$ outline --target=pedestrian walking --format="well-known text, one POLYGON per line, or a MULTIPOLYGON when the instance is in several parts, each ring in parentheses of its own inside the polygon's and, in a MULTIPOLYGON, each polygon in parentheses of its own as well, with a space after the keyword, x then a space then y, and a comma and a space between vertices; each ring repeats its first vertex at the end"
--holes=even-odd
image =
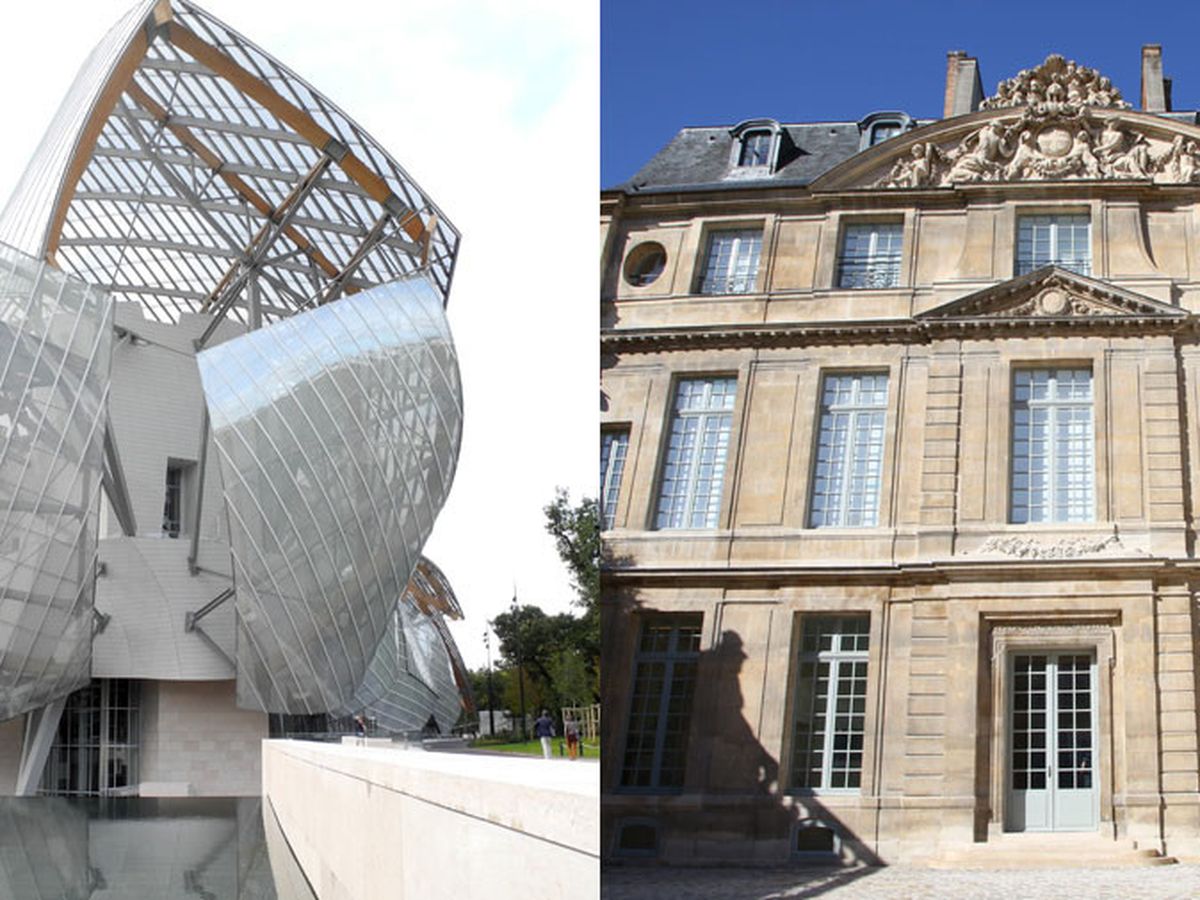
POLYGON ((555 736, 554 721, 550 718, 548 710, 543 709, 540 716, 535 721, 535 736, 539 738, 541 743, 544 759, 551 759, 551 738, 555 736))
POLYGON ((569 759, 574 760, 578 757, 580 736, 579 725, 572 714, 568 713, 564 721, 564 733, 566 741, 569 759))

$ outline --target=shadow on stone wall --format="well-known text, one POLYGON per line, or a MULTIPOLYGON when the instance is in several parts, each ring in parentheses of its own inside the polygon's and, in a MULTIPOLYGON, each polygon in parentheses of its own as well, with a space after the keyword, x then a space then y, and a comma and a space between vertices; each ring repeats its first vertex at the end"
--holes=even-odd
MULTIPOLYGON (((780 761, 762 744, 756 724, 747 719, 741 672, 748 658, 743 638, 736 630, 725 630, 713 647, 698 654, 687 751, 686 782, 679 797, 629 795, 613 785, 604 786, 613 808, 604 812, 606 819, 654 819, 659 827, 657 862, 661 864, 828 866, 820 879, 800 875, 786 897, 814 897, 869 875, 884 862, 840 816, 814 796, 789 796, 781 787, 780 761), (817 849, 829 834, 805 830, 816 826, 836 834, 840 856, 817 849), (838 867, 847 862, 858 862, 858 867, 838 867)), ((630 638, 620 632, 636 626, 636 617, 642 606, 634 592, 624 592, 618 601, 605 607, 605 614, 613 617, 605 629, 610 648, 630 638)), ((617 698, 616 690, 630 691, 633 684, 617 677, 607 693, 608 708, 627 711, 629 697, 617 698)), ((625 862, 606 839, 605 860, 625 862)), ((625 749, 612 740, 609 747, 619 760, 625 749)), ((625 723, 610 722, 623 735, 625 723)), ((612 837, 615 820, 604 830, 612 837)), ((795 677, 789 665, 787 678, 795 677)), ((612 774, 619 779, 619 765, 612 774)))

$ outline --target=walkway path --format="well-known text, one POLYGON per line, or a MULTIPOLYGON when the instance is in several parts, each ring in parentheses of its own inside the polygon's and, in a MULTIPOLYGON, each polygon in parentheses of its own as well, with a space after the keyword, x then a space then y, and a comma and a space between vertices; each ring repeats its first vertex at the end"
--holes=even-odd
POLYGON ((1200 897, 1200 864, 1111 869, 1059 869, 1028 871, 945 870, 900 866, 857 869, 686 869, 655 867, 607 867, 601 870, 601 900, 793 900, 819 897, 834 900, 909 900, 932 898, 955 900, 1093 900, 1181 900, 1200 897))

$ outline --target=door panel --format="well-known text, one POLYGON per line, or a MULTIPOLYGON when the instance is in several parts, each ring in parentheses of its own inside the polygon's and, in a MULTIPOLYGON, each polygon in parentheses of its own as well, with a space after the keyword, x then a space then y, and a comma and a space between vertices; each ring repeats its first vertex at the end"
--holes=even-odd
POLYGON ((1095 693, 1093 656, 1086 653, 1015 654, 1013 660, 1009 723, 1010 729, 1008 831, 1089 830, 1097 827, 1095 775, 1095 693))

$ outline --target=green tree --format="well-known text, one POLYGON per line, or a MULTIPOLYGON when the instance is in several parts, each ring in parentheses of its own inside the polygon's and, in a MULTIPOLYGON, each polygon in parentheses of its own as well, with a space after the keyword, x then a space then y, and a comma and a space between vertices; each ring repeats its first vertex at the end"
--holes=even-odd
POLYGON ((553 661, 553 682, 562 705, 569 706, 585 705, 593 701, 592 681, 589 675, 588 667, 582 654, 576 650, 561 650, 553 661))
POLYGON ((587 612, 596 609, 599 597, 600 532, 597 501, 593 498, 583 497, 577 505, 572 505, 567 490, 558 488, 553 502, 543 508, 547 520, 546 529, 555 539, 558 554, 569 570, 576 595, 575 602, 587 612))

